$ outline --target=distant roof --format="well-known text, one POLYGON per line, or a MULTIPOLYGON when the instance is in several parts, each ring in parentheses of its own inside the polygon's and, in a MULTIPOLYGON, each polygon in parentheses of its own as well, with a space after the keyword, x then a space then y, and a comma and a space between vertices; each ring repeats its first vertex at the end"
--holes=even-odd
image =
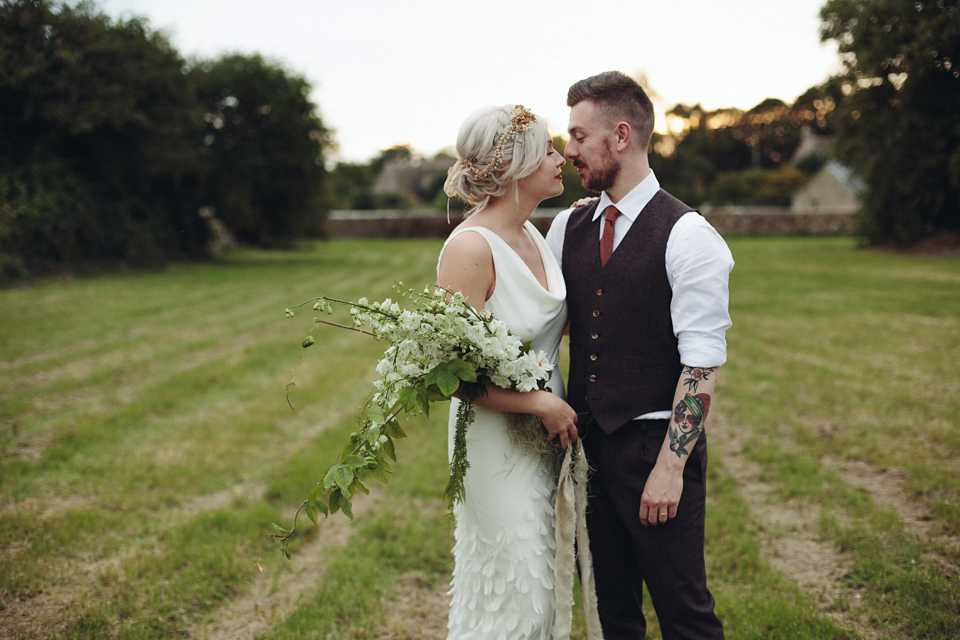
POLYGON ((863 193, 866 189, 866 185, 864 181, 854 174, 851 169, 830 159, 823 168, 832 175, 839 181, 846 186, 853 192, 857 194, 863 193))

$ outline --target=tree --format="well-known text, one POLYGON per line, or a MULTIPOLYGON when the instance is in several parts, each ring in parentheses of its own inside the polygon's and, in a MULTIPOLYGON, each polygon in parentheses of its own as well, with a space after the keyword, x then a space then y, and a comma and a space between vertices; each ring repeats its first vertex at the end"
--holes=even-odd
POLYGON ((378 176, 385 166, 390 163, 396 161, 412 161, 415 155, 412 147, 408 144, 398 144, 386 149, 382 149, 375 158, 370 161, 370 170, 374 176, 378 176))
POLYGON ((834 121, 836 117, 835 109, 844 99, 842 83, 835 78, 830 78, 819 85, 809 88, 795 100, 792 109, 795 119, 795 123, 800 126, 810 126, 818 133, 825 135, 833 135, 835 131, 834 121))
POLYGON ((711 204, 718 205, 728 204, 745 205, 790 206, 792 195, 810 178, 807 174, 797 168, 787 166, 779 169, 748 169, 744 171, 722 174, 707 188, 706 198, 711 204))
POLYGON ((941 230, 960 231, 960 42, 960 9, 956 0, 829 0, 821 11, 821 40, 836 40, 846 68, 837 79, 847 95, 838 108, 836 152, 868 185, 863 200, 862 231, 871 242, 910 241, 941 230))
POLYGON ((735 139, 744 141, 751 151, 751 167, 770 169, 789 159, 799 142, 799 128, 795 126, 793 111, 783 101, 773 98, 767 98, 744 114, 736 124, 731 127, 731 133, 735 139))
POLYGON ((677 104, 666 113, 668 123, 681 125, 676 133, 662 135, 654 132, 650 164, 664 188, 691 206, 696 206, 703 202, 708 185, 714 181, 719 173, 741 170, 750 166, 751 158, 750 148, 745 141, 733 135, 731 127, 742 119, 742 112, 735 109, 706 110, 699 104, 692 106, 677 104))
POLYGON ((86 3, 73 8, 42 0, 14 0, 0 3, 0 223, 0 242, 6 277, 102 261, 122 261, 129 264, 158 264, 176 256, 204 254, 207 228, 198 215, 198 148, 200 116, 189 80, 183 73, 185 63, 163 36, 152 32, 138 19, 113 22, 86 3))
MULTIPOLYGON (((651 165, 664 187, 692 206, 697 206, 707 198, 713 199, 717 192, 709 196, 710 187, 720 176, 724 176, 723 194, 727 197, 743 193, 737 188, 730 188, 735 183, 742 186, 757 180, 759 175, 751 169, 773 171, 789 161, 800 140, 800 114, 779 99, 768 98, 746 112, 730 107, 707 112, 700 104, 690 107, 679 103, 666 113, 669 122, 681 124, 679 133, 655 138, 651 158, 651 165), (742 179, 731 177, 738 172, 748 172, 742 179)), ((770 176, 768 183, 781 182, 778 176, 770 176)), ((782 197, 762 197, 765 203, 782 197)))
POLYGON ((365 209, 374 208, 376 198, 373 193, 373 186, 377 177, 372 171, 369 164, 359 163, 339 162, 328 175, 328 181, 330 197, 333 207, 340 209, 365 209))
POLYGON ((316 111, 318 107, 309 100, 310 86, 304 78, 290 74, 278 65, 266 61, 258 55, 231 54, 193 69, 201 102, 206 109, 203 141, 208 150, 208 171, 204 203, 215 208, 216 214, 240 241, 263 246, 283 244, 303 234, 315 235, 323 229, 325 175, 323 152, 331 140, 316 111))

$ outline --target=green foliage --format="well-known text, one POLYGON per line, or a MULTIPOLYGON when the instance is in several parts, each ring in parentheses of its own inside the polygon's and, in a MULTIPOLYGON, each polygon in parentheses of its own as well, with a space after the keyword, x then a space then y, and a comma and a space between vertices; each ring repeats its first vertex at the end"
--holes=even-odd
POLYGON ((960 97, 960 9, 954 1, 899 2, 895 0, 829 0, 821 11, 821 39, 836 41, 847 67, 837 79, 849 95, 842 103, 837 121, 837 154, 868 184, 863 199, 863 233, 871 242, 910 241, 940 230, 960 230, 960 97))
POLYGON ((815 132, 826 135, 833 135, 835 131, 836 108, 844 99, 843 83, 836 78, 829 78, 821 84, 810 88, 798 97, 792 106, 792 110, 797 114, 799 123, 803 126, 809 126, 815 132))
MULTIPOLYGON (((440 202, 445 209, 447 197, 444 188, 448 175, 448 171, 444 170, 436 173, 433 178, 427 181, 422 191, 422 199, 424 203, 431 203, 440 202)), ((453 198, 458 202, 457 208, 462 210, 464 203, 457 198, 453 198)))
POLYGON ((649 156, 650 164, 662 186, 677 198, 691 206, 697 206, 703 202, 708 185, 715 179, 717 172, 715 164, 707 157, 697 152, 692 152, 688 145, 669 156, 664 156, 654 153, 649 156))
POLYGON ((744 141, 751 150, 753 167, 773 168, 790 159, 800 140, 800 135, 798 114, 790 107, 777 98, 767 98, 744 114, 740 121, 731 127, 733 138, 744 141))
POLYGON ((808 175, 800 169, 787 166, 776 170, 750 169, 739 172, 722 174, 707 188, 706 197, 711 204, 763 205, 774 206, 789 206, 793 193, 808 179, 808 175))
MULTIPOLYGON (((297 510, 290 530, 273 523, 276 533, 270 538, 280 542, 282 554, 289 559, 291 541, 297 533, 297 520, 302 510, 315 525, 320 512, 325 516, 341 511, 352 519, 352 499, 356 491, 370 493, 362 481, 369 475, 386 484, 391 472, 389 460, 397 462, 394 440, 407 437, 398 421, 401 414, 429 416, 430 402, 447 402, 459 390, 461 401, 456 428, 457 444, 450 467, 451 473, 446 493, 451 508, 464 498, 464 481, 467 467, 465 433, 474 416, 471 402, 485 391, 479 376, 486 374, 487 359, 477 359, 483 348, 467 335, 461 335, 450 321, 454 315, 488 338, 498 335, 491 326, 493 318, 466 305, 463 296, 439 287, 421 292, 404 288, 398 283, 399 294, 418 306, 403 311, 389 299, 371 304, 364 297, 355 302, 325 297, 315 298, 285 309, 285 317, 294 317, 296 309, 312 304, 315 311, 333 313, 332 304, 349 305, 353 326, 314 318, 314 332, 324 324, 371 335, 391 343, 380 362, 395 367, 388 373, 383 372, 366 401, 354 431, 336 463, 330 467, 297 510), (444 335, 438 346, 444 360, 437 362, 438 354, 431 351, 413 353, 406 349, 400 354, 401 344, 429 340, 444 335)), ((301 343, 304 350, 316 343, 313 332, 301 343)), ((290 389, 296 385, 295 379, 288 384, 288 403, 290 389)))
MULTIPOLYGON (((367 163, 338 163, 330 173, 331 201, 335 208, 364 210, 381 209, 408 209, 418 207, 432 207, 446 209, 447 197, 443 190, 448 168, 453 161, 450 155, 442 152, 431 159, 423 158, 416 154, 408 143, 384 149, 367 163), (399 181, 393 185, 395 192, 385 192, 374 190, 378 179, 385 171, 396 171, 395 177, 399 176, 399 181)), ((463 210, 463 204, 457 199, 450 199, 451 209, 463 210)))
POLYGON ((386 164, 395 161, 408 161, 413 159, 414 155, 412 147, 408 144, 400 144, 381 150, 379 154, 370 162, 369 166, 370 170, 373 175, 378 175, 386 164))
POLYGON ((5 210, 3 234, 5 276, 22 276, 94 261, 120 261, 130 264, 156 264, 180 255, 203 255, 208 230, 198 214, 197 144, 200 120, 189 79, 183 73, 185 63, 162 36, 152 32, 138 19, 113 23, 86 3, 74 8, 40 0, 19 0, 0 4, 0 179, 4 184, 1 206, 5 210))
MULTIPOLYGON (((820 86, 810 88, 790 106, 778 99, 768 98, 746 112, 731 107, 708 111, 698 104, 692 107, 678 104, 667 112, 666 117, 673 126, 680 125, 678 133, 654 134, 650 162, 664 188, 694 207, 708 200, 716 202, 719 191, 725 200, 735 204, 765 204, 790 202, 777 193, 760 197, 731 183, 730 175, 757 169, 772 171, 788 167, 801 141, 801 132, 805 129, 826 136, 832 131, 835 107, 842 93, 838 83, 828 81, 820 86)), ((813 157, 804 165, 803 170, 812 174, 826 159, 822 157, 813 157)))
POLYGON ((740 171, 750 168, 774 168, 788 160, 799 140, 799 128, 793 124, 794 115, 780 100, 767 99, 746 113, 733 109, 705 110, 699 105, 692 107, 677 105, 667 113, 669 117, 680 118, 685 124, 684 130, 670 141, 673 146, 669 153, 661 153, 664 146, 662 137, 657 137, 653 142, 651 165, 664 187, 683 201, 695 207, 707 198, 707 188, 722 174, 740 171))
POLYGON ((445 496, 450 504, 464 501, 466 496, 464 482, 469 463, 466 457, 466 434, 467 426, 473 422, 475 415, 471 402, 462 402, 457 409, 457 419, 455 427, 454 444, 454 453, 451 460, 451 478, 445 491, 445 496))
MULTIPOLYGON (((397 405, 386 415, 383 407, 367 399, 356 430, 352 432, 336 463, 329 467, 322 480, 315 485, 296 512, 290 530, 274 522, 273 527, 278 533, 270 536, 281 543, 281 554, 291 560, 290 543, 297 534, 298 518, 301 511, 316 525, 320 514, 326 517, 341 510, 348 518, 353 519, 352 500, 355 492, 370 493, 363 481, 368 475, 384 483, 388 482, 392 471, 390 461, 397 462, 394 440, 408 437, 398 421, 401 413, 429 415, 429 401, 434 400, 448 400, 459 386, 460 379, 476 381, 475 371, 468 363, 459 361, 440 364, 402 392, 397 405)), ((308 336, 301 348, 306 348, 314 344, 313 336, 308 336)), ((287 316, 292 318, 293 312, 288 307, 287 316)))
MULTIPOLYGON (((317 513, 332 514, 341 509, 352 520, 351 499, 357 490, 369 493, 362 482, 367 475, 387 483, 391 471, 387 458, 396 463, 394 439, 407 437, 398 421, 402 414, 429 416, 431 402, 447 402, 456 394, 460 401, 455 428, 456 434, 447 491, 450 509, 465 496, 465 478, 467 467, 466 430, 474 420, 473 401, 485 394, 487 384, 523 391, 544 388, 553 368, 544 352, 534 352, 488 311, 478 310, 468 304, 462 293, 435 286, 419 291, 395 284, 400 296, 411 303, 405 310, 390 298, 375 303, 362 296, 355 302, 321 296, 285 309, 285 317, 294 317, 296 309, 312 304, 313 310, 333 314, 333 304, 349 306, 351 325, 314 318, 314 329, 301 346, 306 349, 314 344, 313 334, 324 324, 373 336, 388 344, 377 365, 378 377, 363 407, 358 423, 336 464, 332 465, 295 514, 291 530, 274 524, 283 555, 290 558, 289 543, 296 534, 297 519, 302 509, 316 525, 317 513)), ((535 418, 533 426, 522 431, 524 438, 510 438, 523 451, 542 453, 547 449, 543 425, 535 418)), ((288 392, 296 383, 296 366, 293 380, 288 385, 288 392)), ((511 431, 523 428, 519 422, 511 431)))
POLYGON ((375 201, 373 186, 376 177, 369 164, 358 163, 340 162, 327 174, 330 198, 333 207, 339 209, 373 209, 375 201))
POLYGON ((310 86, 303 77, 294 75, 256 55, 233 54, 201 65, 192 72, 203 109, 206 126, 202 139, 207 148, 209 166, 205 186, 205 202, 215 208, 216 214, 240 241, 262 246, 281 245, 305 234, 320 235, 323 227, 325 173, 322 154, 329 141, 329 135, 309 98, 310 86))
POLYGON ((226 56, 217 62, 188 65, 161 34, 151 31, 143 19, 113 21, 86 2, 74 7, 51 0, 8 0, 0 4, 0 282, 55 271, 74 271, 93 264, 160 265, 181 257, 207 257, 210 230, 199 209, 211 205, 229 230, 242 241, 260 244, 281 243, 302 235, 322 235, 324 214, 323 150, 330 140, 309 99, 307 82, 255 56, 226 56))
POLYGON ((83 249, 77 247, 95 224, 95 202, 87 186, 56 158, 36 160, 0 175, 0 273, 0 284, 55 268, 67 269, 76 261, 83 249))

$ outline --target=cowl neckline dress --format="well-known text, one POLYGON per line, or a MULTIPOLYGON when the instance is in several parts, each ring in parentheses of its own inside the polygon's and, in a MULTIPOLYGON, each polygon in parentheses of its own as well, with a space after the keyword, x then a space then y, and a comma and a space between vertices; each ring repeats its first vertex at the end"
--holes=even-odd
MULTIPOLYGON (((465 501, 455 507, 455 565, 450 592, 452 596, 448 625, 448 640, 548 640, 552 637, 554 614, 554 502, 556 483, 552 459, 520 450, 511 443, 507 414, 474 406, 475 418, 466 433, 468 467, 465 479, 465 501)), ((533 349, 546 352, 552 365, 558 362, 560 341, 567 321, 566 290, 558 263, 540 233, 528 220, 524 228, 536 244, 546 272, 547 288, 543 287, 526 264, 506 242, 490 229, 476 226, 458 228, 443 245, 462 233, 478 233, 486 240, 492 253, 496 279, 494 292, 483 306, 533 349)), ((447 447, 452 457, 458 399, 451 400, 447 447)), ((559 369, 555 365, 548 388, 563 398, 564 389, 559 369)))

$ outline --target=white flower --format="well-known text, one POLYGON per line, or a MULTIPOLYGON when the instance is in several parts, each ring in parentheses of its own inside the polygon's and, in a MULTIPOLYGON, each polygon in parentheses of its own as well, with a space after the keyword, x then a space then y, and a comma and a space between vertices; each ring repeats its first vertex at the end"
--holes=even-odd
POLYGON ((416 331, 422 322, 422 318, 417 314, 410 310, 406 310, 399 314, 398 322, 401 328, 408 331, 416 331))
MULTIPOLYGON (((463 294, 438 287, 428 288, 421 294, 409 289, 402 295, 414 303, 409 310, 388 298, 380 302, 371 302, 362 297, 349 311, 355 328, 369 327, 368 333, 388 344, 376 365, 377 378, 372 383, 373 391, 362 419, 364 436, 352 435, 351 446, 373 464, 382 456, 379 452, 390 439, 382 434, 372 443, 368 429, 375 428, 373 420, 387 422, 378 416, 393 420, 405 409, 400 403, 401 393, 412 388, 419 394, 424 393, 426 376, 440 364, 459 361, 472 369, 481 377, 500 387, 525 392, 540 388, 549 378, 554 366, 543 351, 528 352, 519 338, 511 333, 507 325, 486 310, 477 311, 467 304, 463 294)), ((314 309, 331 311, 322 297, 314 309)), ((415 396, 405 397, 405 406, 410 407, 415 396)), ((413 412, 423 408, 418 399, 413 412)), ((293 315, 293 309, 286 309, 287 315, 293 315)))
POLYGON ((467 361, 494 384, 503 388, 527 391, 538 388, 541 382, 549 380, 553 365, 542 351, 526 353, 521 340, 512 334, 504 322, 493 317, 489 310, 476 311, 468 305, 462 293, 427 287, 422 295, 411 290, 405 295, 419 305, 406 310, 389 298, 379 302, 371 302, 362 297, 350 311, 355 327, 367 326, 375 337, 389 344, 375 368, 379 378, 374 381, 374 403, 390 408, 398 401, 400 389, 421 383, 424 376, 439 363, 460 359, 467 361))
POLYGON ((544 378, 548 378, 553 369, 554 365, 549 362, 547 354, 543 351, 538 350, 538 351, 527 354, 531 357, 532 365, 539 376, 543 376, 544 378))

